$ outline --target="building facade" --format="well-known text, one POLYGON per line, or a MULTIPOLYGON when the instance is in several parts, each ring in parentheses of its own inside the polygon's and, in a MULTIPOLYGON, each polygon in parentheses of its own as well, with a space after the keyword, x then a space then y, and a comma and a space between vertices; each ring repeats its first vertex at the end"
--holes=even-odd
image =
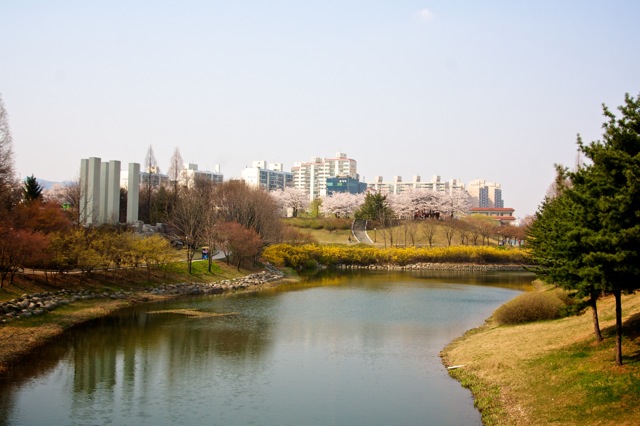
POLYGON ((367 189, 367 185, 365 182, 361 182, 356 177, 356 179, 349 177, 331 177, 326 179, 326 196, 330 196, 334 193, 339 192, 345 193, 358 194, 365 193, 367 189))
POLYGON ((474 214, 488 216, 498 221, 502 224, 508 224, 512 225, 516 223, 516 219, 514 215, 515 210, 512 208, 494 208, 472 207, 470 210, 470 214, 474 214))
POLYGON ((326 158, 316 157, 312 158, 310 162, 296 162, 291 169, 293 177, 293 186, 298 189, 302 190, 309 195, 311 201, 317 198, 327 196, 327 179, 338 177, 355 179, 359 180, 359 176, 357 173, 357 164, 355 160, 348 158, 346 153, 336 153, 335 158, 326 158))
POLYGON ((220 171, 219 166, 216 166, 214 171, 207 171, 199 170, 197 164, 191 163, 187 163, 180 173, 179 184, 191 188, 196 180, 200 179, 212 182, 214 184, 223 184, 223 175, 220 171))
POLYGON ((502 198, 501 184, 494 182, 487 182, 482 179, 477 179, 470 182, 467 187, 467 190, 471 198, 472 207, 487 208, 504 208, 504 202, 502 198))
POLYGON ((464 189, 464 185, 457 179, 451 179, 448 181, 443 181, 439 175, 434 175, 430 181, 422 181, 421 176, 415 175, 411 181, 403 182, 401 176, 394 176, 393 181, 384 181, 382 176, 376 176, 373 182, 368 183, 367 189, 384 195, 393 194, 400 194, 408 190, 417 189, 429 190, 443 192, 449 192, 453 190, 464 189))
POLYGON ((241 177, 249 186, 262 188, 268 191, 283 190, 287 187, 293 187, 293 173, 284 171, 281 163, 268 163, 265 161, 253 161, 251 167, 245 168, 242 172, 241 177))

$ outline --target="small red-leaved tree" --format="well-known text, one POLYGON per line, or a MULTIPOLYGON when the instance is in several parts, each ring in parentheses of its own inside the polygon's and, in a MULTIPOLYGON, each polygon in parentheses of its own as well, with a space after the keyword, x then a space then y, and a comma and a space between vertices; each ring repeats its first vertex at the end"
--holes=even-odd
POLYGON ((248 260, 255 260, 262 247, 262 241, 255 230, 246 228, 237 222, 225 222, 216 225, 216 246, 225 254, 228 265, 232 259, 239 271, 241 265, 248 260))
POLYGON ((0 289, 3 285, 5 280, 9 277, 9 284, 12 284, 16 273, 26 267, 39 267, 44 263, 47 256, 46 248, 48 244, 48 238, 42 233, 25 230, 16 230, 4 227, 0 229, 0 289))

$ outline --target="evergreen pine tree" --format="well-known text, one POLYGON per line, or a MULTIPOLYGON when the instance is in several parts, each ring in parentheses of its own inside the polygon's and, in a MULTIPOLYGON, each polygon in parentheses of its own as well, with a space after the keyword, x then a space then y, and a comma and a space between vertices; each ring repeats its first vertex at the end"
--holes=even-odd
POLYGON ((25 179, 23 186, 23 197, 25 201, 29 202, 39 200, 42 198, 42 193, 43 189, 35 177, 32 175, 25 179))

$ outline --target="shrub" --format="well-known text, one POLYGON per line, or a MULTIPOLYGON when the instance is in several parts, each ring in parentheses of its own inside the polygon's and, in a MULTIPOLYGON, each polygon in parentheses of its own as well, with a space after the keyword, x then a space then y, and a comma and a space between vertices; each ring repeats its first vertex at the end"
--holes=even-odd
POLYGON ((444 263, 448 262, 459 263, 526 263, 526 257, 525 252, 515 249, 499 252, 492 247, 475 247, 465 246, 424 248, 408 247, 404 248, 394 247, 382 249, 364 245, 347 246, 341 245, 327 245, 303 244, 294 246, 290 244, 277 244, 264 249, 263 258, 277 265, 284 265, 296 268, 304 267, 307 260, 311 259, 322 265, 333 266, 341 264, 350 265, 392 264, 399 265, 404 265, 421 262, 427 262, 444 263))
POLYGON ((566 305, 558 296, 555 292, 534 292, 523 294, 502 306, 495 311, 494 316, 498 323, 504 325, 510 325, 538 321, 554 319, 562 316, 562 312, 566 305))

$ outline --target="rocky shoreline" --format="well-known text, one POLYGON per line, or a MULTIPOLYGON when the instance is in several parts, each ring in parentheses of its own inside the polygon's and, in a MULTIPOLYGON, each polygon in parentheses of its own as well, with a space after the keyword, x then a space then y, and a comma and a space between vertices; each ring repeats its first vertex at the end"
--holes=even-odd
MULTIPOLYGON (((47 292, 32 294, 24 294, 19 298, 0 303, 0 324, 6 324, 24 318, 28 318, 42 315, 57 308, 74 302, 95 299, 118 299, 125 300, 133 297, 135 293, 126 291, 108 292, 98 292, 61 290, 54 292, 47 292)), ((189 283, 167 284, 160 285, 144 291, 155 296, 171 296, 205 294, 217 294, 237 290, 244 290, 278 280, 285 276, 282 272, 274 268, 268 268, 267 270, 238 278, 209 283, 189 283)))
POLYGON ((368 265, 340 265, 336 267, 339 269, 374 270, 427 270, 450 271, 469 271, 482 272, 505 271, 528 271, 527 265, 499 264, 477 264, 455 263, 417 263, 415 264, 402 265, 392 264, 384 264, 380 265, 376 264, 368 265))

